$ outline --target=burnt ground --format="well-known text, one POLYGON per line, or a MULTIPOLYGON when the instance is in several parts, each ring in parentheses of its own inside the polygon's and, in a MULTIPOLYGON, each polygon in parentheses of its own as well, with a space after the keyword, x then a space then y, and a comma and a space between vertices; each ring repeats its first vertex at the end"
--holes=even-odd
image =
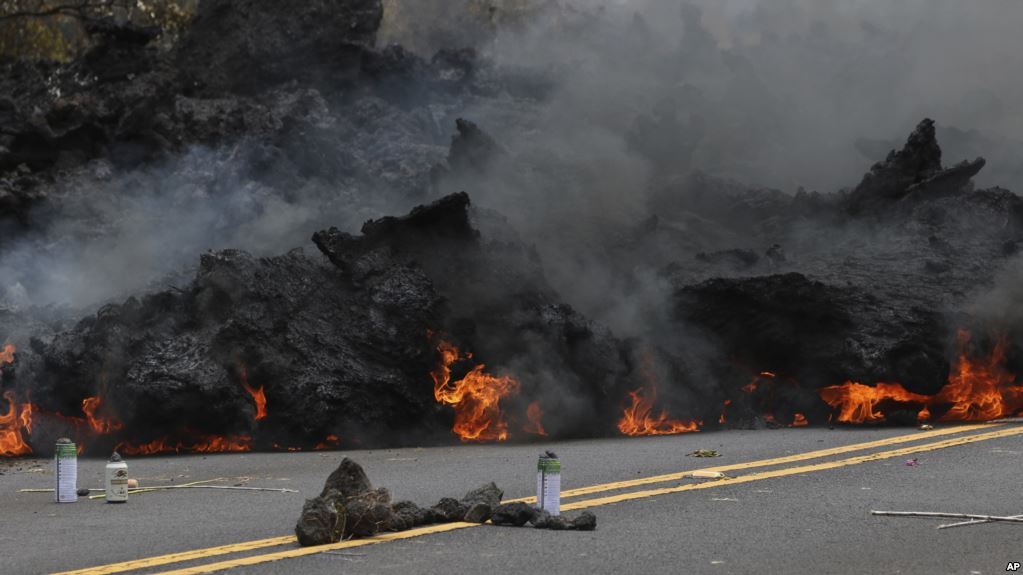
MULTIPOLYGON (((873 166, 856 187, 834 194, 754 188, 649 157, 656 168, 641 222, 610 225, 580 242, 635 294, 656 285, 636 328, 620 334, 596 319, 601 310, 554 286, 541 242, 573 241, 570 216, 564 237, 524 237, 504 216, 470 200, 518 161, 483 127, 457 117, 475 101, 508 102, 510 108, 542 102, 551 78, 496 66, 470 49, 443 50, 427 60, 396 46, 374 46, 383 6, 377 1, 310 3, 301 10, 220 0, 203 3, 198 19, 172 50, 150 48, 151 32, 122 27, 97 29, 95 49, 70 65, 5 63, 0 203, 0 249, 9 250, 0 338, 18 345, 17 361, 4 368, 2 384, 53 417, 31 437, 38 450, 68 428, 55 414, 81 418, 84 397, 104 396, 104 414, 124 426, 95 445, 220 435, 245 435, 259 448, 287 445, 309 447, 334 434, 353 446, 449 441, 452 413, 432 399, 437 339, 448 338, 494 372, 514 374, 524 388, 504 404, 518 439, 528 403, 539 401, 547 433, 558 438, 613 434, 628 391, 655 384, 671 416, 715 424, 725 399, 733 402, 729 425, 761 425, 766 410, 786 424, 798 412, 821 425, 831 412, 815 389, 845 381, 898 381, 917 393, 934 394, 948 376, 957 328, 973 328, 979 350, 987 349, 999 332, 1010 334, 1009 366, 1020 362, 1016 324, 969 306, 1018 252, 1022 210, 1020 196, 1000 188, 976 189, 971 180, 985 165, 983 158, 948 165, 931 120, 923 120, 905 143, 873 166), (36 305, 27 294, 46 290, 49 263, 81 259, 80 245, 100 239, 99 248, 130 245, 115 205, 155 200, 155 212, 170 211, 192 244, 142 229, 142 239, 167 246, 159 280, 126 280, 117 293, 81 306, 36 305), (277 216, 297 205, 289 232, 267 237, 237 233, 239 223, 277 216), (780 383, 766 395, 738 391, 761 371, 775 372, 780 383), (261 420, 243 383, 266 393, 268 416, 261 420), (344 35, 315 33, 324 18, 344 35), (253 33, 267 40, 257 47, 245 40, 253 33)), ((640 155, 664 151, 653 122, 639 118, 630 136, 640 155)), ((134 276, 130 264, 50 288, 67 291, 108 275, 134 276)))

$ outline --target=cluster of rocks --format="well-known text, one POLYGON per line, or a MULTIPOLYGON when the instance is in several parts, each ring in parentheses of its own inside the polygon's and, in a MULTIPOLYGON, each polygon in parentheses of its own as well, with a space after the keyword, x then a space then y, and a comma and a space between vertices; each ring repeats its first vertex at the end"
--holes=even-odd
POLYGON ((328 544, 349 538, 370 536, 382 532, 407 530, 422 525, 457 522, 484 523, 489 520, 492 524, 520 527, 528 523, 537 528, 556 530, 595 530, 597 518, 588 511, 571 520, 559 515, 555 516, 522 502, 502 503, 503 491, 491 482, 469 492, 461 499, 444 497, 434 506, 424 508, 410 501, 392 502, 387 488, 373 488, 363 468, 356 462, 346 457, 328 478, 320 495, 306 501, 295 529, 299 543, 304 546, 328 544))

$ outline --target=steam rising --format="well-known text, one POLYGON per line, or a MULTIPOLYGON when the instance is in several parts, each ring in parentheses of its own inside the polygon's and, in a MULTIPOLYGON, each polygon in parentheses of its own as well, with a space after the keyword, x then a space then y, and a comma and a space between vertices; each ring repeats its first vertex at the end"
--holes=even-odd
MULTIPOLYGON (((285 160, 266 162, 255 143, 243 142, 216 149, 192 148, 183 155, 129 170, 96 161, 49 191, 56 200, 31 215, 37 231, 6 230, 4 237, 21 237, 0 252, 0 300, 15 306, 64 304, 83 309, 188 275, 201 251, 236 246, 263 255, 305 245, 313 231, 333 225, 353 231, 367 218, 402 212, 431 194, 466 189, 477 206, 500 211, 540 254, 549 278, 563 298, 623 336, 654 330, 668 289, 658 269, 691 253, 646 253, 623 248, 656 211, 650 192, 667 181, 695 170, 793 194, 798 187, 830 193, 851 184, 926 115, 938 119, 947 157, 986 155, 991 166, 977 184, 1023 188, 1018 150, 1023 150, 1023 54, 1015 27, 1023 18, 1023 5, 1012 0, 916 0, 897 3, 868 0, 823 3, 810 0, 729 0, 682 3, 668 0, 459 2, 390 2, 381 41, 403 42, 428 57, 438 48, 472 44, 497 71, 503 85, 495 94, 405 105, 398 120, 385 120, 392 110, 366 116, 368 125, 356 125, 345 118, 367 112, 325 95, 321 140, 294 138, 276 143, 285 160), (482 173, 460 174, 428 192, 427 169, 443 158, 454 117, 469 117, 490 133, 507 151, 482 173), (342 172, 317 168, 320 157, 351 156, 342 172)), ((700 232, 689 223, 690 251, 730 247, 766 247, 764 236, 742 238, 725 231, 700 232)))

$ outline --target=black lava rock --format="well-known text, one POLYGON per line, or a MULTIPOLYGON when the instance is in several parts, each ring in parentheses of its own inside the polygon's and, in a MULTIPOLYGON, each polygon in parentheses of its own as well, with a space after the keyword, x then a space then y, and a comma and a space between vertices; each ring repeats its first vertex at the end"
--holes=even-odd
POLYGON ((495 525, 502 525, 520 527, 524 525, 535 517, 537 513, 536 509, 530 505, 520 502, 502 504, 495 508, 490 521, 495 525))
POLYGON ((358 463, 345 456, 336 470, 332 472, 326 481, 321 496, 332 490, 339 492, 344 497, 353 497, 372 490, 372 486, 363 468, 358 463))
POLYGON ((323 495, 306 501, 295 529, 299 544, 303 546, 323 545, 340 541, 344 533, 346 524, 346 509, 343 503, 341 494, 336 491, 329 491, 323 495))
POLYGON ((461 502, 453 498, 442 498, 435 506, 431 508, 441 522, 451 522, 463 520, 468 510, 467 506, 461 502))

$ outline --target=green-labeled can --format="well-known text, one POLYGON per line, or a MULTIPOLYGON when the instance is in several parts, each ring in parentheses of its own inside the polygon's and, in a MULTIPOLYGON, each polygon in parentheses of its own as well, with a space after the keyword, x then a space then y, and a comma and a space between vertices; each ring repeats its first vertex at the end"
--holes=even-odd
POLYGON ((547 451, 539 457, 537 470, 537 507, 553 515, 560 515, 560 497, 561 465, 558 456, 551 451, 547 451))
POLYGON ((77 447, 69 438, 59 438, 55 447, 55 501, 59 503, 69 503, 77 501, 77 447))

